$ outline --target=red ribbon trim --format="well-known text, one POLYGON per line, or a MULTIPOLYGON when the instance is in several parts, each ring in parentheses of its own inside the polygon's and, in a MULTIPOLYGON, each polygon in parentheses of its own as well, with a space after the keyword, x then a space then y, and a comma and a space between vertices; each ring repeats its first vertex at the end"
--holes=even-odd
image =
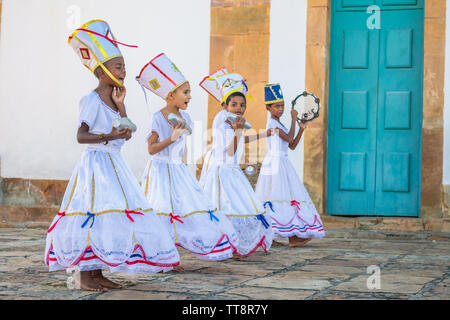
POLYGON ((173 213, 170 213, 170 221, 173 225, 174 222, 173 221, 174 219, 182 223, 184 223, 180 218, 180 216, 178 215, 173 215, 173 213))
POLYGON ((127 213, 127 218, 129 218, 133 223, 134 221, 130 214, 135 214, 144 215, 143 213, 132 210, 125 210, 126 215, 127 213))
POLYGON ((60 220, 61 218, 65 216, 65 212, 58 212, 57 215, 61 216, 58 219, 48 231, 49 234, 52 230, 53 230, 56 225, 60 220))
POLYGON ((298 214, 300 211, 300 203, 296 200, 292 200, 291 202, 291 206, 294 206, 295 208, 296 213, 298 214))

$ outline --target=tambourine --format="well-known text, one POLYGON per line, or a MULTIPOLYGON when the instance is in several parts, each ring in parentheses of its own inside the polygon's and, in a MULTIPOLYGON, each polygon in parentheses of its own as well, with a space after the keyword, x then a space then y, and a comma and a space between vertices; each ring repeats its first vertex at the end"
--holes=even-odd
POLYGON ((292 109, 296 109, 300 116, 296 118, 303 123, 311 121, 319 116, 320 108, 320 99, 313 94, 305 91, 298 95, 292 102, 292 109))

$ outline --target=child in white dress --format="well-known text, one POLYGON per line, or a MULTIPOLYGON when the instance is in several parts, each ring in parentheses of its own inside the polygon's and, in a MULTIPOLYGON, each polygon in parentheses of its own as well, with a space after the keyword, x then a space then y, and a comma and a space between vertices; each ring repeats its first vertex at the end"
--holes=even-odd
POLYGON ((186 151, 186 137, 187 131, 184 127, 194 128, 189 115, 185 111, 191 98, 190 93, 190 86, 184 77, 166 55, 162 54, 156 57, 145 66, 137 79, 145 87, 166 100, 167 105, 153 114, 151 127, 147 137, 148 145, 148 150, 151 156, 144 171, 141 183, 146 196, 152 207, 156 211, 171 234, 175 244, 188 250, 200 259, 209 260, 222 260, 232 257, 233 251, 230 242, 237 243, 237 236, 231 224, 213 205, 185 163, 186 151), (182 122, 174 126, 169 122, 168 117, 171 112, 181 118, 182 122))
MULTIPOLYGON (((215 71, 211 74, 203 78, 203 80, 198 84, 202 88, 208 93, 217 101, 221 104, 221 110, 215 116, 213 120, 212 126, 212 130, 215 130, 217 128, 217 124, 224 122, 226 117, 227 111, 224 107, 225 107, 225 103, 221 103, 221 96, 220 89, 216 80, 216 77, 229 73, 228 72, 227 68, 223 67, 215 71)), ((211 147, 206 153, 203 160, 202 169, 199 180, 200 185, 204 188, 206 173, 211 162, 214 162, 214 149, 211 147)))
MULTIPOLYGON (((294 150, 299 142, 306 125, 299 121, 300 130, 294 138, 298 112, 294 108, 291 112, 292 121, 290 131, 279 121, 284 111, 284 99, 279 84, 270 84, 265 86, 265 95, 266 107, 270 114, 267 123, 266 129, 276 129, 278 133, 268 138, 267 143, 267 153, 263 161, 255 190, 260 200, 264 202, 265 207, 272 217, 272 227, 275 238, 289 238, 289 246, 296 246, 303 245, 313 238, 322 238, 325 234, 322 222, 305 188, 288 158, 288 148, 294 150)), ((281 244, 274 241, 274 245, 281 244)))
POLYGON ((272 241, 272 231, 270 227, 270 216, 266 214, 264 208, 241 169, 239 165, 243 152, 244 143, 249 141, 249 137, 244 137, 242 133, 245 121, 243 117, 246 107, 246 82, 239 74, 226 74, 216 77, 221 95, 221 99, 227 112, 235 113, 240 118, 235 122, 230 122, 227 118, 225 113, 218 117, 216 125, 213 131, 213 145, 214 155, 211 159, 204 178, 204 189, 209 195, 217 206, 229 219, 238 233, 239 243, 234 249, 236 254, 243 256, 251 254, 260 246, 266 252, 270 249, 272 241))
POLYGON ((77 138, 79 143, 88 144, 71 176, 62 202, 60 211, 53 220, 47 234, 45 253, 45 261, 51 271, 74 267, 81 270, 79 284, 83 290, 103 291, 107 288, 121 288, 121 286, 103 277, 101 270, 106 268, 113 272, 138 273, 155 273, 161 271, 168 271, 179 264, 179 255, 167 232, 157 216, 151 209, 136 179, 120 154, 121 148, 125 141, 131 139, 132 131, 130 127, 119 130, 112 127, 112 121, 126 116, 124 101, 126 91, 123 82, 126 74, 124 60, 113 39, 105 35, 111 34, 108 26, 104 21, 96 20, 85 24, 69 38, 70 44, 81 57, 84 64, 93 71, 99 80, 99 85, 95 90, 81 99, 77 138), (101 45, 105 55, 98 52, 101 45), (106 59, 106 54, 115 58, 106 59))

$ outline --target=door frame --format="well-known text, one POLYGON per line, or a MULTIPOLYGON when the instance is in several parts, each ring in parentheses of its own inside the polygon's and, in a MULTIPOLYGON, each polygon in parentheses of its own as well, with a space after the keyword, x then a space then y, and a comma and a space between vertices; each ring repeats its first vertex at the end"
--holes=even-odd
MULTIPOLYGON (((338 65, 334 62, 334 58, 340 59, 340 53, 336 52, 336 44, 334 40, 337 36, 336 32, 337 28, 334 28, 335 15, 341 12, 352 13, 350 12, 366 13, 368 19, 371 15, 363 10, 345 10, 334 8, 332 4, 331 9, 330 29, 331 27, 330 38, 329 67, 329 78, 330 84, 336 83, 337 79, 337 73, 336 69, 338 65)), ((373 211, 366 214, 344 213, 330 213, 331 201, 327 205, 327 212, 331 215, 358 216, 378 217, 382 216, 395 217, 407 217, 420 218, 420 213, 421 193, 419 190, 415 199, 416 205, 416 210, 417 214, 413 215, 408 215, 397 213, 387 215, 378 214, 376 208, 376 197, 377 189, 375 186, 373 197, 373 211)), ((418 45, 418 50, 421 55, 420 63, 417 66, 420 73, 420 79, 418 85, 418 97, 421 102, 419 114, 422 115, 423 105, 423 61, 424 57, 423 52, 423 40, 418 45)), ((418 191, 421 187, 421 178, 420 180, 422 159, 421 155, 422 145, 422 132, 416 132, 419 136, 418 166, 418 172, 410 172, 410 177, 418 177, 418 191)), ((328 119, 328 132, 331 132, 336 120, 337 113, 334 109, 328 119)), ((375 182, 380 174, 377 170, 381 170, 381 160, 376 155, 375 170, 375 182)), ((377 109, 376 113, 378 118, 380 103, 379 99, 382 99, 379 94, 380 84, 378 83, 377 94, 377 109)), ((378 32, 378 42, 382 39, 383 26, 381 21, 381 28, 378 32)), ((332 103, 332 93, 334 85, 329 85, 329 98, 332 103)), ((331 183, 332 174, 327 176, 327 185, 331 183)), ((418 131, 423 129, 422 120, 420 118, 418 131)), ((420 28, 422 35, 418 38, 423 39, 423 32, 424 22, 420 28)), ((326 159, 327 165, 331 161, 329 152, 326 159)), ((381 71, 377 68, 377 73, 378 81, 381 71)), ((338 170, 335 163, 332 170, 338 170)), ((375 127, 375 133, 377 133, 378 124, 375 127)), ((378 50, 380 50, 381 42, 379 42, 378 50)), ((388 10, 390 11, 402 11, 404 10, 388 10)), ((379 51, 378 55, 385 54, 379 51)), ((377 124, 381 119, 376 119, 377 124)), ((327 149, 332 148, 332 146, 327 146, 327 149)), ((410 9, 413 10, 424 10, 422 9, 410 9)), ((383 16, 381 11, 379 16, 383 16)), ((376 141, 374 145, 379 145, 376 141)), ((377 149, 374 153, 378 154, 377 149)), ((330 196, 327 192, 327 198, 330 196)), ((379 57, 379 64, 381 57, 379 57)))
MULTIPOLYGON (((445 66, 445 37, 436 37, 436 31, 444 35, 445 31, 446 10, 444 1, 431 5, 426 2, 424 12, 424 40, 422 109, 422 152, 420 188, 420 218, 442 218, 442 203, 443 195, 441 191, 443 166, 443 97, 444 79, 432 75, 440 75, 445 66)), ((321 116, 313 122, 303 134, 305 147, 304 164, 304 177, 303 181, 318 211, 322 214, 327 215, 327 168, 329 84, 330 76, 331 0, 327 0, 320 3, 309 0, 307 10, 306 72, 305 76, 306 90, 316 93, 321 99, 322 109, 321 116)))

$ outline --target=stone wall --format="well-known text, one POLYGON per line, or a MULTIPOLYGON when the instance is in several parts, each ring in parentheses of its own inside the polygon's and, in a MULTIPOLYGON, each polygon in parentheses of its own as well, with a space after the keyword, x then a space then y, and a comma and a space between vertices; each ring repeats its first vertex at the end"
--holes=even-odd
POLYGON ((443 218, 442 204, 443 202, 443 193, 441 193, 443 172, 443 124, 444 90, 445 48, 446 4, 446 0, 426 0, 425 5, 424 48, 424 70, 423 93, 423 114, 422 147, 421 216, 433 218, 443 218))
POLYGON ((442 210, 444 219, 446 219, 450 220, 450 185, 442 185, 442 210))
POLYGON ((314 93, 321 98, 322 116, 310 123, 304 134, 304 148, 305 152, 304 161, 304 173, 303 181, 306 188, 317 209, 321 213, 325 213, 326 209, 326 171, 327 147, 328 99, 329 50, 330 52, 330 31, 331 5, 330 0, 308 0, 307 17, 306 60, 306 73, 305 77, 306 85, 306 90, 314 93))
MULTIPOLYGON (((245 116, 255 130, 264 129, 266 124, 266 114, 264 106, 264 86, 268 80, 269 47, 270 27, 270 0, 211 0, 211 7, 210 65, 210 73, 221 67, 227 67, 230 72, 241 73, 248 83, 249 95, 255 99, 247 99, 247 108, 245 116)), ((220 104, 214 99, 209 96, 208 107, 208 128, 211 128, 214 117, 221 109, 220 104)), ((259 148, 266 145, 256 142, 247 147, 257 153, 259 148)), ((257 157, 253 153, 251 157, 257 157)))

